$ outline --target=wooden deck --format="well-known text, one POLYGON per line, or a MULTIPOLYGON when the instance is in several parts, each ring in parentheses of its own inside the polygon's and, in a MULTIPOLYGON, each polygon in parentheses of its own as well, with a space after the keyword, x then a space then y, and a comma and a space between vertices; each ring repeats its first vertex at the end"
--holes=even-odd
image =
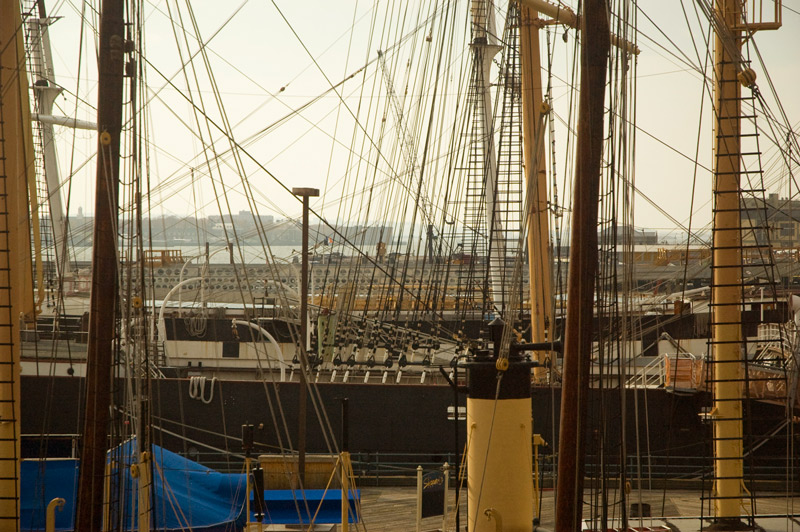
MULTIPOLYGON (((393 487, 391 488, 361 488, 362 496, 362 523, 356 526, 351 526, 351 531, 388 532, 411 532, 415 530, 415 487, 393 487)), ((664 516, 678 519, 669 521, 683 532, 698 529, 694 525, 700 521, 685 518, 701 516, 701 500, 699 491, 680 490, 654 490, 639 492, 635 490, 629 494, 628 502, 649 504, 653 516, 664 516)), ((757 515, 796 515, 781 530, 800 532, 800 499, 796 500, 779 493, 765 493, 756 500, 757 515)), ((542 497, 541 526, 549 530, 553 530, 554 500, 554 492, 549 490, 544 492, 542 497)), ((422 520, 421 530, 427 532, 442 530, 442 517, 431 517, 422 520)), ((467 524, 466 507, 461 510, 461 529, 465 530, 467 524)), ((448 522, 447 531, 455 531, 452 509, 448 522)), ((619 504, 611 506, 617 510, 609 510, 609 517, 619 517, 619 504)), ((592 511, 588 506, 584 512, 584 519, 589 518, 592 511)), ((455 491, 451 490, 449 499, 451 510, 455 491)), ((648 526, 650 520, 644 520, 643 525, 648 526)), ((703 515, 708 516, 709 512, 707 507, 703 515)), ((631 520, 632 527, 639 524, 631 520)), ((586 500, 590 500, 588 493, 586 500)))

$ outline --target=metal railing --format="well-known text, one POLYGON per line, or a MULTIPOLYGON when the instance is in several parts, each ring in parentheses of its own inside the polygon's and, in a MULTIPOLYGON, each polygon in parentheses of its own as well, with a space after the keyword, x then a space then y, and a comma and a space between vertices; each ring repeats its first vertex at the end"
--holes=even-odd
MULTIPOLYGON (((455 464, 454 452, 437 455, 417 453, 358 452, 350 454, 357 484, 373 486, 414 486, 418 465, 426 471, 441 468, 443 463, 455 464)), ((624 463, 627 480, 644 483, 652 481, 691 482, 701 482, 712 477, 712 458, 702 456, 677 456, 646 454, 641 456, 629 455, 624 463)), ((759 456, 745 460, 745 478, 761 481, 783 482, 787 481, 787 471, 800 469, 800 457, 789 458, 782 456, 759 456)), ((221 453, 189 453, 187 457, 220 472, 237 473, 242 471, 242 457, 226 457, 221 453)), ((608 479, 619 479, 622 471, 619 463, 610 463, 607 458, 601 466, 600 458, 590 454, 586 459, 586 477, 589 481, 604 476, 608 479)), ((539 475, 544 483, 553 478, 558 467, 555 454, 539 454, 539 475)), ((455 483, 455 467, 451 466, 451 479, 455 483)))
POLYGON ((645 366, 640 368, 626 383, 628 387, 641 388, 655 387, 662 386, 665 381, 665 361, 664 356, 659 356, 645 366))

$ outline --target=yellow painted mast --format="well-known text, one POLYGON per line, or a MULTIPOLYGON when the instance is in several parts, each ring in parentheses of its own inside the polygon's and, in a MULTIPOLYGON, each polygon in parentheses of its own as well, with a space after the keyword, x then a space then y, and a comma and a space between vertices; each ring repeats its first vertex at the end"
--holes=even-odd
POLYGON ((13 2, 3 0, 0 21, 2 25, 3 81, 4 130, 6 146, 6 156, 13 159, 6 161, 6 177, 14 177, 13 189, 6 190, 10 197, 15 198, 13 213, 9 211, 12 235, 14 245, 12 251, 14 270, 14 286, 19 288, 16 298, 19 305, 18 312, 15 316, 15 323, 31 324, 36 320, 37 308, 33 293, 33 267, 30 237, 33 229, 38 233, 38 221, 32 221, 30 215, 31 204, 37 205, 33 140, 25 49, 19 7, 12 6, 13 2))
POLYGON ((27 187, 33 172, 33 149, 25 54, 19 2, 15 0, 0 0, 0 98, 0 380, 4 383, 0 387, 0 527, 4 530, 18 530, 20 517, 19 484, 20 431, 19 326, 34 319, 27 187))
MULTIPOLYGON (((739 134, 740 124, 739 101, 741 90, 737 77, 737 61, 727 53, 722 38, 717 31, 715 43, 715 134, 713 244, 712 331, 714 415, 715 516, 720 523, 726 521, 739 521, 742 494, 743 470, 742 456, 741 323, 741 241, 739 199, 740 145, 739 134)), ((739 16, 738 0, 723 0, 715 5, 727 26, 732 27, 739 16)), ((738 52, 741 45, 741 32, 737 31, 731 34, 738 52)))
POLYGON ((755 82, 755 73, 744 65, 741 54, 744 28, 750 33, 760 29, 777 29, 780 25, 780 2, 775 2, 775 21, 744 21, 741 2, 737 0, 717 0, 714 5, 715 30, 714 69, 715 150, 713 182, 714 206, 713 220, 712 334, 714 461, 714 523, 706 530, 750 530, 740 520, 744 489, 743 470, 742 410, 743 376, 742 356, 744 351, 741 322, 741 308, 743 295, 742 274, 740 189, 741 163, 741 86, 752 87, 755 82))
MULTIPOLYGON (((539 12, 551 18, 553 22, 574 28, 580 29, 580 19, 568 8, 542 0, 519 0, 520 16, 520 45, 523 121, 523 150, 525 169, 526 186, 531 192, 528 208, 528 232, 529 278, 531 309, 531 342, 536 343, 554 342, 553 327, 552 251, 549 240, 549 216, 543 124, 542 115, 550 110, 544 101, 542 89, 539 31, 544 22, 537 17, 539 12)), ((546 356, 544 351, 534 351, 534 359, 541 364, 533 370, 535 381, 544 381, 548 371, 544 365, 546 356)), ((631 43, 612 35, 611 43, 634 55, 639 55, 639 49, 631 43)))
MULTIPOLYGON (((527 238, 531 317, 531 342, 538 343, 553 341, 552 272, 551 250, 549 244, 549 228, 547 192, 546 165, 544 154, 544 138, 541 119, 544 109, 540 59, 539 22, 536 11, 520 3, 520 45, 523 124, 523 149, 526 186, 531 192, 528 207, 528 233, 527 238)), ((534 379, 540 382, 546 379, 547 371, 545 364, 546 352, 534 351, 534 358, 541 366, 534 368, 534 379)))

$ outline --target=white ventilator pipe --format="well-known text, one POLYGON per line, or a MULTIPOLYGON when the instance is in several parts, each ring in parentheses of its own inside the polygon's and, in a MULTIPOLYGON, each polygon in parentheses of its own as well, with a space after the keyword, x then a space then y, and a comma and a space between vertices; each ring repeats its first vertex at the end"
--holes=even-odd
POLYGON ((278 343, 271 334, 258 324, 247 321, 235 319, 231 321, 235 325, 246 325, 252 329, 258 331, 268 339, 276 351, 279 362, 279 366, 281 381, 285 381, 285 368, 286 364, 284 360, 282 351, 278 343))
POLYGON ((164 320, 164 314, 166 306, 173 294, 185 285, 195 282, 202 281, 203 277, 195 277, 180 282, 173 287, 163 299, 159 312, 157 323, 158 333, 163 342, 166 340, 166 330, 164 320))

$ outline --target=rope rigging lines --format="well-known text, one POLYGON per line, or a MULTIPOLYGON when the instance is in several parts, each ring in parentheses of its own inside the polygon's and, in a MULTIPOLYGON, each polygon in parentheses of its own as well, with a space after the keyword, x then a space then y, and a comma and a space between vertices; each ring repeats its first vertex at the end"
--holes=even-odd
MULTIPOLYGON (((466 352, 488 346, 487 322, 499 314, 506 324, 500 354, 507 357, 511 344, 532 335, 528 314, 535 303, 551 309, 553 317, 563 312, 563 244, 569 240, 571 190, 567 184, 574 171, 579 36, 549 23, 535 30, 546 33, 544 103, 536 129, 549 178, 545 199, 524 185, 519 22, 514 3, 470 16, 471 4, 442 0, 425 3, 417 12, 410 3, 394 0, 364 7, 358 3, 341 17, 347 29, 332 37, 304 35, 304 21, 287 2, 269 2, 269 28, 284 36, 280 46, 266 49, 240 45, 241 59, 216 49, 240 24, 249 29, 250 5, 244 1, 210 22, 197 4, 175 0, 133 12, 139 24, 151 17, 170 29, 144 47, 144 34, 136 27, 136 79, 129 89, 134 101, 126 110, 127 158, 119 233, 125 257, 140 257, 165 230, 142 223, 148 212, 171 209, 177 200, 220 223, 214 237, 231 246, 233 289, 244 301, 242 325, 251 324, 241 343, 256 345, 256 363, 261 375, 272 375, 276 369, 308 372, 309 390, 329 450, 337 447, 315 380, 323 369, 372 378, 435 378, 431 367, 455 364, 466 352), (279 237, 298 228, 299 203, 286 195, 296 183, 305 181, 325 184, 321 198, 312 204, 311 367, 300 368, 271 354, 254 329, 264 311, 254 302, 269 299, 288 328, 286 344, 300 344, 297 276, 279 237), (541 301, 528 294, 528 223, 532 209, 544 211, 551 225, 543 239, 552 250, 554 296, 541 301), (234 225, 237 210, 252 220, 248 232, 234 225), (257 280, 247 265, 253 255, 265 265, 257 280), (177 62, 160 61, 167 47, 177 62), (504 25, 495 33, 490 19, 504 25), (269 214, 285 219, 269 224, 269 214), (186 146, 171 149, 173 139, 186 146)), ((653 287, 637 284, 634 251, 635 213, 646 207, 687 235, 686 251, 707 243, 705 220, 697 213, 712 201, 695 186, 712 165, 698 153, 707 129, 686 120, 676 126, 695 152, 635 121, 647 110, 637 103, 643 78, 638 60, 617 50, 609 58, 600 221, 600 265, 595 302, 603 336, 593 352, 597 378, 624 385, 637 338, 648 328, 630 315, 645 311, 630 295, 653 287), (691 164, 674 170, 687 189, 681 211, 663 206, 652 167, 691 164), (643 139, 657 147, 647 167, 641 162, 643 139)), ((641 5, 621 0, 613 2, 610 20, 619 38, 642 44, 700 84, 699 115, 703 117, 710 88, 709 30, 721 27, 707 0, 681 7, 688 38, 661 28, 641 5)), ((748 188, 771 189, 787 176, 794 182, 800 149, 795 131, 767 73, 765 95, 755 86, 742 114, 765 114, 752 128, 769 146, 749 170, 763 169, 748 188)), ((134 271, 134 264, 118 278, 128 289, 125 298, 127 361, 154 358, 146 340, 155 334, 135 302, 154 300, 154 271, 134 271)), ((200 308, 181 325, 194 340, 208 333, 210 284, 202 279, 195 303, 200 308)), ((291 449, 291 435, 273 384, 263 383, 281 450, 291 449)), ((743 70, 762 57, 754 40, 748 40, 748 50, 735 56, 743 70)), ((189 394, 207 404, 214 400, 204 393, 202 381, 192 380, 189 394)), ((96 14, 87 3, 80 14, 93 36, 96 14)), ((628 449, 602 447, 624 463, 628 449)), ((693 271, 687 261, 680 291, 686 290, 693 271)), ((663 123, 673 125, 683 119, 661 110, 663 123)), ((600 485, 604 497, 626 497, 600 485)), ((196 225, 197 240, 212 234, 196 225)), ((145 394, 148 376, 145 371, 138 386, 145 394)), ((559 333, 554 322, 547 333, 557 340, 559 333)), ((602 413, 603 428, 616 425, 602 413)), ((212 276, 207 262, 200 277, 212 276)), ((250 35, 251 43, 271 36, 250 35)), ((559 380, 554 366, 548 382, 559 380)), ((78 102, 81 91, 66 92, 78 102)))

